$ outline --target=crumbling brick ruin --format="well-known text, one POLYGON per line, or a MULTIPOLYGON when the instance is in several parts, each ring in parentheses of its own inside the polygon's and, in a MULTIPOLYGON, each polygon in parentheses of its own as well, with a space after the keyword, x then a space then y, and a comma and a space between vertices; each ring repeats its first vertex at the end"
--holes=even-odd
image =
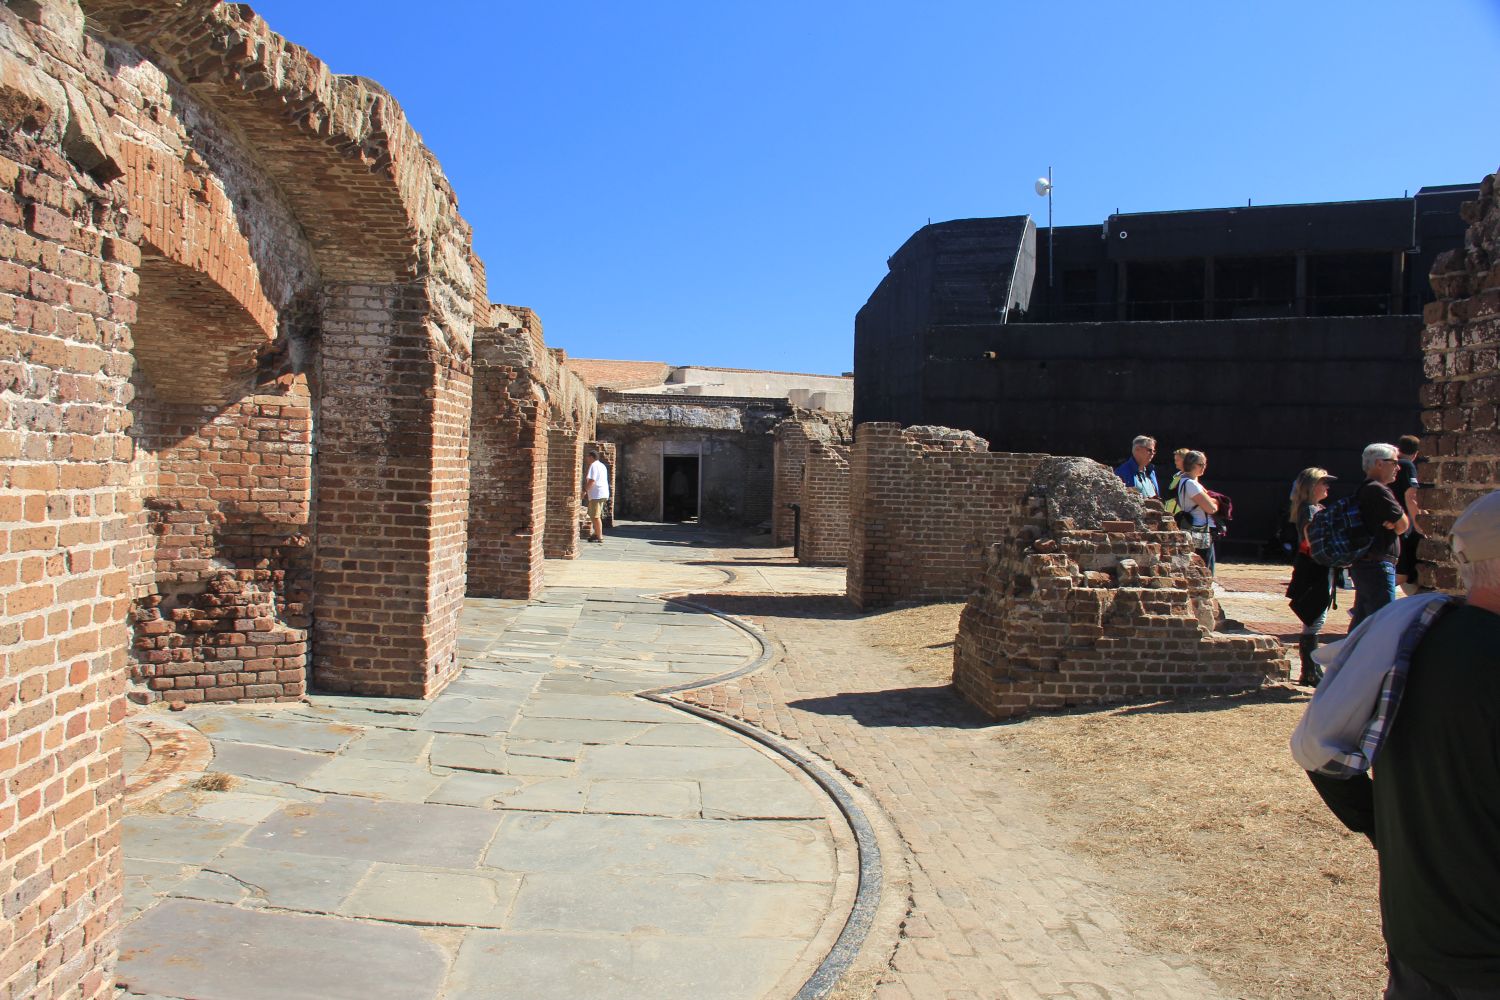
POLYGON ((798 560, 803 565, 847 565, 850 535, 850 449, 844 445, 814 441, 809 444, 803 466, 801 532, 798 560))
POLYGON ((1249 690, 1285 671, 1284 652, 1277 638, 1259 635, 1227 635, 1214 631, 1218 612, 1207 567, 1192 553, 1189 534, 1178 530, 1156 501, 1145 501, 1125 487, 1108 468, 1085 458, 1050 458, 1042 462, 1012 513, 1001 523, 1000 540, 989 547, 979 583, 962 614, 955 644, 954 682, 960 694, 993 717, 1004 718, 1071 706, 1249 690))
POLYGON ((0 741, 0 899, 0 996, 98 996, 108 993, 120 897, 121 720, 128 677, 138 698, 289 700, 307 688, 406 696, 430 696, 456 673, 456 627, 464 594, 472 331, 488 297, 452 189, 393 99, 374 83, 339 75, 270 31, 246 6, 172 0, 30 0, 0 7, 0 454, 0 741))
POLYGON ((470 521, 468 541, 468 593, 474 596, 531 599, 541 592, 545 557, 577 555, 577 488, 582 473, 573 462, 578 440, 593 434, 598 405, 584 384, 543 341, 541 323, 530 309, 492 304, 488 309, 488 327, 476 330, 474 353, 475 375, 470 462, 470 521))
POLYGON ((1436 484, 1434 489, 1422 491, 1421 502, 1429 511, 1423 526, 1429 536, 1421 550, 1421 558, 1436 560, 1435 586, 1452 591, 1459 588, 1457 568, 1446 542, 1454 520, 1476 498, 1500 487, 1500 328, 1500 187, 1494 174, 1482 181, 1479 199, 1464 206, 1464 218, 1470 222, 1465 249, 1444 254, 1436 260, 1430 282, 1439 300, 1426 306, 1423 340, 1426 381, 1422 389, 1424 433, 1422 451, 1428 459, 1422 478, 1436 484))
POLYGON ((984 553, 1045 455, 990 453, 987 442, 969 432, 933 427, 901 428, 899 424, 875 422, 859 425, 851 455, 849 484, 850 526, 847 578, 847 598, 862 610, 907 601, 935 601, 967 598, 983 565, 984 553))
POLYGON ((791 416, 777 424, 774 432, 773 457, 774 472, 772 504, 772 545, 791 546, 794 540, 795 517, 791 505, 802 504, 804 495, 804 468, 809 448, 816 442, 831 443, 848 446, 852 437, 847 415, 797 409, 791 416))

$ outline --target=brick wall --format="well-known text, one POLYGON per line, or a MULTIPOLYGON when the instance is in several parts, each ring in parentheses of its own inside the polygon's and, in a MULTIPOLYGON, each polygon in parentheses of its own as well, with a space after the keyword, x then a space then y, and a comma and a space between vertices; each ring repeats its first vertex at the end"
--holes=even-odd
POLYGON ((847 596, 859 608, 873 608, 905 601, 949 600, 967 597, 983 564, 984 553, 1044 455, 989 453, 987 443, 971 434, 940 428, 903 429, 895 423, 859 424, 850 459, 850 534, 847 577, 847 596))
POLYGON ((809 444, 803 468, 801 531, 799 562, 805 565, 845 565, 848 560, 850 529, 850 487, 849 448, 816 441, 809 444))
POLYGON ((579 511, 581 494, 583 441, 576 429, 555 427, 548 430, 547 475, 547 509, 544 542, 544 551, 547 558, 577 558, 579 542, 579 511))
POLYGON ((11 49, 25 47, 32 27, 0 8, 0 58, 7 66, 0 88, 0 395, 0 997, 108 996, 113 987, 113 952, 122 908, 120 862, 121 730, 132 551, 125 506, 131 322, 137 224, 130 223, 119 190, 101 187, 71 158, 61 155, 55 117, 59 110, 27 97, 11 49))
POLYGON ((506 350, 518 333, 514 330, 489 330, 476 333, 474 409, 472 414, 471 497, 468 561, 468 589, 473 596, 530 599, 539 594, 543 583, 543 544, 547 490, 547 431, 545 406, 532 375, 506 350))
POLYGON ((1049 521, 1044 500, 1035 498, 1015 500, 1013 513, 1001 524, 1001 540, 988 547, 984 569, 963 613, 955 643, 954 682, 962 696, 998 719, 1071 706, 1243 691, 1259 687, 1267 677, 1286 673, 1285 652, 1275 637, 1214 633, 1217 611, 1207 568, 1191 552, 1189 538, 1151 503, 1141 521, 1105 521, 1091 530, 1075 528, 1072 520, 1049 521))
POLYGON ((1428 511, 1423 527, 1430 539, 1423 543, 1422 558, 1436 561, 1435 586, 1449 590, 1459 589, 1458 573, 1446 540, 1455 519, 1476 498, 1500 487, 1500 425, 1496 419, 1500 400, 1500 239, 1500 185, 1492 174, 1481 185, 1479 199, 1465 206, 1464 215, 1470 223, 1465 249, 1438 257, 1430 280, 1439 299, 1426 308, 1423 338, 1426 382, 1422 388, 1424 477, 1436 486, 1422 492, 1421 502, 1428 511))

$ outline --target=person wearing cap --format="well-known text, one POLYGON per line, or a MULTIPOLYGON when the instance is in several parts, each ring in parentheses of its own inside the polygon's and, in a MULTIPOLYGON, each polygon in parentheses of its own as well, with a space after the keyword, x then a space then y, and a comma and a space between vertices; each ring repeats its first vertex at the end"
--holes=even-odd
POLYGON ((1347 827, 1370 837, 1379 855, 1382 925, 1388 952, 1387 1000, 1443 999, 1500 1000, 1500 718, 1500 490, 1474 501, 1453 525, 1451 543, 1467 593, 1462 600, 1443 594, 1422 594, 1393 603, 1365 620, 1346 640, 1323 648, 1317 655, 1328 672, 1292 737, 1292 751, 1325 801, 1347 827))
POLYGON ((585 454, 589 461, 585 477, 585 482, 587 501, 587 512, 591 529, 590 542, 603 543, 602 519, 605 502, 610 497, 608 472, 605 466, 599 459, 599 452, 591 447, 585 454))
POLYGON ((1399 471, 1398 449, 1389 444, 1375 443, 1367 446, 1362 453, 1362 467, 1366 478, 1356 494, 1360 514, 1372 540, 1370 547, 1348 569, 1355 588, 1355 600, 1350 624, 1351 628, 1396 599, 1396 565, 1400 550, 1400 536, 1410 527, 1407 516, 1389 487, 1399 471))
POLYGON ((1333 597, 1333 571, 1312 559, 1308 531, 1312 519, 1322 508, 1335 477, 1322 467, 1308 467, 1299 474, 1293 488, 1291 503, 1298 545, 1294 559, 1292 574, 1286 593, 1291 609, 1303 624, 1298 644, 1301 671, 1297 683, 1316 687, 1323 672, 1313 658, 1333 597))

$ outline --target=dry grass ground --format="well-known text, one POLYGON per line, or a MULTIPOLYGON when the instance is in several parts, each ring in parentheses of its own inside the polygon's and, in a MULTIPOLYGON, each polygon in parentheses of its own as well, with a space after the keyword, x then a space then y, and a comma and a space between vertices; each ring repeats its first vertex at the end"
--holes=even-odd
MULTIPOLYGON (((1228 990, 1254 1000, 1364 1000, 1378 995, 1383 977, 1374 852, 1363 838, 1348 834, 1329 814, 1287 752, 1287 738, 1306 700, 1290 687, 1273 687, 1251 695, 1039 717, 993 729, 997 753, 1009 754, 1052 799, 1061 835, 1072 838, 1072 848, 1104 870, 1134 939, 1145 951, 1189 956, 1228 990)), ((931 681, 951 676, 952 640, 961 603, 899 609, 857 620, 859 638, 873 646, 907 652, 912 671, 931 681)))

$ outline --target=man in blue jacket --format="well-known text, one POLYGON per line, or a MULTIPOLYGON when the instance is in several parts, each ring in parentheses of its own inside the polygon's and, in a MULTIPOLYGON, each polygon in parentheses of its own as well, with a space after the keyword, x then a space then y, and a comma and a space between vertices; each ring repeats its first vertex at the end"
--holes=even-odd
POLYGON ((1132 457, 1120 466, 1115 471, 1127 487, 1136 490, 1146 497, 1160 497, 1160 490, 1154 467, 1150 464, 1156 450, 1156 442, 1154 438, 1142 435, 1135 438, 1132 444, 1132 457))

